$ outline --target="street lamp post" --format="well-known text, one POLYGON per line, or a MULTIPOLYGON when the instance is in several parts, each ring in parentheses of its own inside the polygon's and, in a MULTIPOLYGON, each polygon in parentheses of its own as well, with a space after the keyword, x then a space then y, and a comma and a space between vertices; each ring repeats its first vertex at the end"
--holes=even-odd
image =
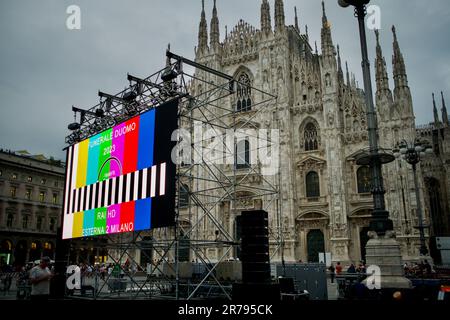
POLYGON ((374 105, 366 36, 365 25, 366 7, 370 0, 337 0, 342 7, 354 6, 355 14, 358 20, 362 58, 362 66, 367 113, 368 134, 369 142, 369 152, 364 154, 356 159, 357 165, 369 165, 371 170, 372 180, 373 209, 370 224, 370 230, 372 231, 369 235, 370 239, 366 245, 366 260, 368 265, 376 266, 380 269, 379 282, 379 286, 374 286, 369 277, 364 280, 364 284, 370 289, 409 289, 413 286, 410 281, 404 277, 403 263, 400 246, 396 239, 393 230, 393 222, 389 218, 389 213, 386 209, 384 196, 385 192, 383 185, 382 170, 382 165, 394 161, 395 157, 390 153, 385 152, 379 148, 377 131, 378 127, 374 105))
POLYGON ((362 67, 364 82, 364 86, 367 109, 368 137, 369 139, 369 153, 357 158, 357 164, 362 165, 370 165, 372 180, 372 191, 374 207, 370 224, 370 230, 374 231, 380 236, 384 235, 386 231, 393 230, 393 222, 389 218, 389 213, 386 209, 384 196, 385 192, 383 184, 382 171, 382 165, 394 161, 395 158, 390 154, 382 152, 379 148, 378 143, 378 138, 377 133, 378 127, 375 109, 374 105, 369 61, 368 54, 365 26, 366 6, 371 0, 338 0, 339 5, 343 7, 354 6, 355 10, 355 15, 358 19, 360 38, 362 57, 362 67))
POLYGON ((422 142, 417 139, 412 143, 408 144, 406 140, 401 141, 394 150, 394 154, 396 158, 402 158, 412 165, 413 172, 414 176, 415 190, 417 206, 418 227, 415 227, 419 230, 420 236, 420 255, 425 256, 429 253, 426 245, 424 229, 429 228, 423 224, 423 216, 422 207, 420 199, 419 187, 417 173, 417 164, 421 161, 421 157, 425 156, 426 153, 432 153, 433 151, 431 146, 426 141, 422 142))

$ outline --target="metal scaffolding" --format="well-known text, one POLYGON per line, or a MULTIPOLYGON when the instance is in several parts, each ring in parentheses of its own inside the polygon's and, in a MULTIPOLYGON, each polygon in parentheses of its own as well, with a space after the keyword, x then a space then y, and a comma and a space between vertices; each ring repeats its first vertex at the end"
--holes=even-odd
MULTIPOLYGON (((183 129, 173 136, 181 147, 173 152, 178 160, 177 171, 176 226, 126 234, 107 235, 108 242, 103 249, 107 249, 109 260, 120 270, 101 275, 97 271, 83 276, 84 290, 93 289, 92 299, 195 299, 220 297, 231 299, 231 284, 238 279, 223 276, 223 264, 238 265, 239 234, 236 218, 242 210, 261 209, 268 211, 271 218, 269 226, 271 256, 283 261, 283 238, 279 191, 280 182, 279 163, 278 141, 270 130, 279 128, 278 104, 274 95, 262 91, 221 72, 174 54, 167 50, 167 67, 144 79, 128 75, 130 87, 116 95, 99 92, 100 103, 89 110, 72 109, 80 114, 80 123, 66 139, 66 143, 74 144, 114 125, 173 99, 179 99, 178 128, 183 129), (238 90, 245 90, 250 99, 245 110, 236 108, 236 98, 238 90), (239 154, 236 145, 243 140, 247 141, 245 152, 252 157, 252 162, 246 155, 242 165, 237 165, 239 154), (259 157, 270 156, 275 162, 274 172, 267 174, 264 170, 268 165, 259 157), (136 260, 136 252, 142 257, 136 260), (148 261, 147 265, 142 265, 141 261, 148 261), (130 265, 135 266, 135 270, 130 270, 130 265)), ((67 292, 72 297, 82 297, 75 292, 67 292)))

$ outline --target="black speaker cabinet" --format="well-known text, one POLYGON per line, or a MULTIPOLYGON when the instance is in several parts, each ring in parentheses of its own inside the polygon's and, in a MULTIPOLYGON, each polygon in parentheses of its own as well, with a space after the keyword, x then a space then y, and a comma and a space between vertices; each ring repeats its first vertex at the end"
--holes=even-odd
POLYGON ((232 298, 233 302, 252 302, 259 303, 268 302, 272 302, 280 301, 280 289, 279 284, 275 283, 254 283, 250 284, 242 283, 234 283, 232 287, 232 298))
POLYGON ((268 217, 268 212, 261 210, 256 210, 252 211, 243 211, 241 217, 241 250, 242 272, 242 280, 244 284, 270 283, 271 279, 270 265, 269 246, 268 217))
POLYGON ((57 230, 57 235, 55 247, 55 275, 51 283, 51 294, 54 298, 59 299, 63 299, 65 294, 66 278, 66 270, 68 262, 67 258, 70 250, 70 240, 62 240, 62 229, 60 226, 57 230))

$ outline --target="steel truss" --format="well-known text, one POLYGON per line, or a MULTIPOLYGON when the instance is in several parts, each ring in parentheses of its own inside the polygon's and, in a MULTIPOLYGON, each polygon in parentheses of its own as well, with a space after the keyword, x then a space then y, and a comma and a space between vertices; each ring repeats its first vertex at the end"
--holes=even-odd
POLYGON ((280 155, 274 151, 279 141, 270 134, 262 136, 260 129, 277 129, 279 122, 276 97, 253 87, 246 87, 251 93, 251 110, 238 111, 236 107, 236 86, 247 86, 230 76, 167 51, 167 62, 165 68, 144 79, 129 75, 130 87, 114 96, 99 92, 101 103, 81 114, 81 127, 66 138, 67 144, 75 143, 109 127, 173 99, 179 99, 179 128, 186 129, 185 133, 180 132, 177 136, 180 145, 188 139, 191 147, 188 153, 178 150, 177 187, 176 223, 174 227, 157 229, 123 235, 108 235, 108 250, 109 260, 120 267, 129 285, 126 290, 112 290, 110 283, 121 283, 111 274, 101 281, 96 274, 94 299, 112 298, 147 299, 195 299, 218 296, 231 299, 231 281, 222 279, 217 268, 226 261, 236 261, 236 253, 239 242, 236 231, 235 218, 244 209, 264 209, 270 213, 269 229, 271 248, 271 257, 283 260, 284 245, 279 195, 280 176, 279 171, 280 155), (235 164, 237 152, 235 146, 239 139, 251 141, 249 152, 253 156, 261 154, 268 148, 276 165, 274 174, 264 175, 262 158, 240 167, 235 164), (151 262, 150 270, 134 257, 137 250, 151 262), (124 260, 136 265, 139 272, 132 274, 124 269, 124 260), (183 269, 187 265, 195 269, 190 278, 183 276, 183 269), (189 251, 189 261, 182 262, 182 253, 189 251), (184 70, 185 65, 194 68, 192 72, 184 70), (210 135, 198 135, 199 128, 210 135))

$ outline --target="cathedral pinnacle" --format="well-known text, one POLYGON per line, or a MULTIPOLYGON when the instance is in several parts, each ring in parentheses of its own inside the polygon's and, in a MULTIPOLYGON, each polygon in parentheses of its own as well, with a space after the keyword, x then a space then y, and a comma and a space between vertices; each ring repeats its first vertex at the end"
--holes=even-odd
POLYGON ((435 96, 433 92, 432 94, 433 102, 433 106, 434 122, 435 126, 438 126, 440 122, 440 121, 436 105, 435 96))
POLYGON ((390 95, 389 83, 385 59, 384 59, 380 43, 379 35, 379 31, 375 29, 376 41, 376 57, 375 61, 376 77, 377 95, 388 93, 388 91, 390 95))
POLYGON ((208 48, 207 45, 208 47, 207 41, 208 43, 207 24, 206 20, 205 11, 204 0, 202 0, 202 7, 201 18, 199 26, 198 41, 198 49, 199 51, 203 51, 208 48))
POLYGON ((275 31, 278 32, 283 30, 285 26, 285 22, 284 5, 283 0, 275 0, 275 31))
POLYGON ((263 33, 268 34, 271 30, 271 25, 270 6, 268 0, 263 0, 262 4, 261 5, 261 29, 263 33))
POLYGON ((442 119, 444 124, 449 125, 449 122, 447 110, 444 97, 443 94, 442 90, 441 92, 442 104, 442 119))
POLYGON ((220 39, 219 22, 216 5, 216 0, 214 0, 213 12, 212 13, 210 37, 210 47, 213 48, 217 48, 219 44, 220 39))
POLYGON ((325 8, 325 4, 322 0, 322 8, 323 12, 322 23, 323 23, 321 33, 322 51, 322 55, 328 59, 335 56, 335 52, 332 40, 331 33, 331 29, 330 24, 326 16, 325 8))
POLYGON ((347 60, 345 64, 346 66, 346 72, 347 86, 349 87, 351 86, 350 82, 350 78, 348 66, 347 60))
POLYGON ((337 52, 338 70, 338 78, 339 82, 343 84, 344 83, 344 79, 342 67, 340 52, 340 48, 338 44, 337 46, 337 52))
POLYGON ((392 60, 395 85, 396 88, 407 87, 408 85, 406 70, 404 59, 399 45, 395 26, 393 26, 392 29, 394 39, 393 44, 393 49, 394 51, 392 60))

